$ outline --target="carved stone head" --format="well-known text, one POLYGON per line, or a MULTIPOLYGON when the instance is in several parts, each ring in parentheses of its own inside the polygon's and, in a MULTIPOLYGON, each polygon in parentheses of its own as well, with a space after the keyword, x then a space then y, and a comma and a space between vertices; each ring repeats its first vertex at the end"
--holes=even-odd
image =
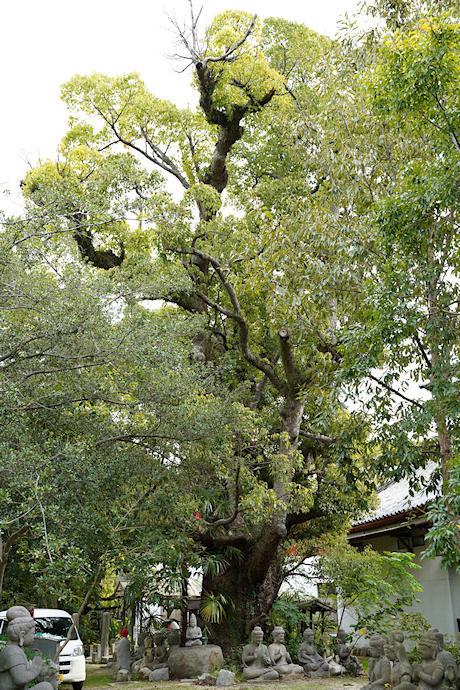
POLYGON ((437 654, 438 650, 438 643, 437 638, 435 633, 430 630, 422 634, 419 641, 419 649, 421 654, 423 658, 427 660, 432 659, 436 659, 437 654))
POLYGON ((273 630, 272 636, 274 641, 279 643, 283 643, 285 634, 285 632, 282 626, 276 626, 273 630))
POLYGON ((303 635, 305 642, 309 643, 313 643, 314 637, 314 632, 311 628, 307 628, 303 633, 303 635))
POLYGON ((252 642, 256 644, 260 644, 262 642, 263 638, 263 632, 260 626, 255 626, 253 630, 252 631, 251 636, 252 642))
POLYGON ((27 609, 21 606, 9 607, 7 614, 8 625, 7 632, 8 638, 11 643, 19 645, 20 647, 29 646, 33 644, 35 632, 35 621, 27 609))

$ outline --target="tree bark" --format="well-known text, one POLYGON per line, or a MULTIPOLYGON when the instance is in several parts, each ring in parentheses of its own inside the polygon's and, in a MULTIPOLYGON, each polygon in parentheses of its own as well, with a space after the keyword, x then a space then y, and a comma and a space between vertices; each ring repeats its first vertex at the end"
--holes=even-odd
POLYGON ((304 405, 302 400, 293 395, 286 399, 281 411, 283 420, 282 435, 279 452, 289 458, 283 467, 278 469, 273 485, 278 501, 278 506, 271 521, 262 528, 257 538, 249 538, 241 549, 242 554, 240 559, 234 559, 224 572, 216 575, 206 574, 203 581, 203 592, 220 592, 230 600, 226 617, 218 623, 208 623, 211 642, 222 647, 224 656, 228 656, 233 648, 240 648, 246 641, 253 626, 261 622, 269 612, 278 594, 283 578, 282 569, 277 557, 283 542, 288 535, 287 522, 290 495, 289 485, 292 480, 294 469, 289 457, 297 448, 304 405))
POLYGON ((8 559, 12 546, 29 530, 29 525, 27 524, 21 527, 3 541, 1 533, 0 534, 0 599, 2 593, 3 583, 8 559))
POLYGON ((247 642, 250 631, 255 624, 261 622, 269 611, 278 593, 282 580, 281 567, 272 565, 282 539, 269 529, 259 542, 247 545, 247 550, 242 559, 234 559, 223 573, 203 576, 203 592, 221 592, 230 602, 226 609, 226 617, 217 623, 206 623, 210 633, 210 643, 217 644, 222 648, 224 656, 230 656, 233 650, 238 650, 247 642), (265 558, 260 547, 262 542, 269 551, 265 558))

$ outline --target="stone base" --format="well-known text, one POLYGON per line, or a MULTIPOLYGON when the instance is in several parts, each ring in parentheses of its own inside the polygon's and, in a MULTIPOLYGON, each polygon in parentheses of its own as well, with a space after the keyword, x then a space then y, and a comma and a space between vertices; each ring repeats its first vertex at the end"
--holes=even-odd
POLYGON ((204 645, 202 646, 197 646, 178 648, 171 652, 168 659, 171 678, 188 678, 195 677, 218 670, 223 666, 223 656, 222 649, 216 645, 204 645))
POLYGON ((163 681, 168 681, 169 679, 169 672, 168 668, 164 667, 165 668, 159 668, 154 670, 149 674, 148 679, 150 682, 163 681))
POLYGON ((306 677, 311 678, 318 678, 329 677, 329 672, 324 671, 320 669, 316 671, 305 671, 305 673, 306 677))
POLYGON ((116 682, 126 682, 130 681, 130 674, 129 670, 125 669, 121 669, 117 671, 116 682))
POLYGON ((228 670, 223 669, 219 671, 219 673, 216 682, 216 686, 222 687, 226 687, 235 683, 235 673, 228 670))
MULTIPOLYGON (((305 674, 303 670, 299 671, 294 671, 290 673, 286 674, 281 674, 280 672, 280 680, 287 680, 285 681, 294 680, 298 680, 303 678, 305 674)), ((276 671, 276 666, 275 669, 276 671)))

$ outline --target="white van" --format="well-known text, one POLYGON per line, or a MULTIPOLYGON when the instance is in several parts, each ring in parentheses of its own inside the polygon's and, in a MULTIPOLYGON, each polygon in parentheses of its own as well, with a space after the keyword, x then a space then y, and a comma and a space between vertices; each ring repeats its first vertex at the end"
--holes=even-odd
MULTIPOLYGON (((62 683, 71 683, 74 690, 81 690, 86 677, 86 664, 83 645, 75 626, 71 634, 71 638, 62 651, 59 657, 59 666, 62 677, 62 683)), ((37 640, 54 640, 59 645, 66 639, 69 629, 73 623, 71 615, 64 610, 56 609, 43 609, 35 608, 31 612, 35 620, 35 635, 37 640)), ((0 634, 6 634, 7 624, 6 611, 0 611, 0 634)))

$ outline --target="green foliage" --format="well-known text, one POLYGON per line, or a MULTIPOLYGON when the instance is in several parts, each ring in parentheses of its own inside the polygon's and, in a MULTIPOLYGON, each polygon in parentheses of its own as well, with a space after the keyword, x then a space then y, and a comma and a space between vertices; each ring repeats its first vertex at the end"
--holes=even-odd
POLYGON ((226 607, 230 605, 231 607, 231 602, 221 593, 216 594, 203 591, 201 595, 201 602, 199 612, 205 621, 213 623, 219 622, 226 617, 226 607))
POLYGON ((411 642, 411 646, 416 647, 421 636, 424 632, 429 630, 432 627, 429 621, 420 613, 411 612, 407 613, 399 613, 395 621, 395 628, 403 630, 406 639, 411 642))
POLYGON ((417 601, 416 595, 422 588, 410 571, 419 567, 412 562, 413 554, 385 552, 381 554, 367 546, 361 553, 351 546, 345 540, 328 538, 318 545, 318 558, 314 568, 315 577, 321 582, 333 584, 337 595, 337 605, 341 610, 341 617, 337 624, 339 629, 345 611, 351 612, 356 621, 352 627, 357 631, 364 629, 367 635, 379 632, 386 632, 392 628, 396 619, 403 613, 404 609, 417 601))
MULTIPOLYGON (((260 100, 273 89, 283 90, 283 80, 278 71, 270 67, 263 49, 260 22, 257 18, 255 29, 230 60, 217 62, 212 65, 211 72, 216 82, 216 88, 214 94, 215 105, 230 115, 234 108, 240 106, 252 108, 252 104, 260 100)), ((217 58, 226 53, 230 47, 240 43, 251 25, 252 15, 242 11, 227 10, 214 18, 207 31, 206 37, 207 41, 206 57, 217 58)))
POLYGON ((293 660, 297 655, 298 649, 302 641, 301 624, 307 626, 310 620, 309 615, 301 611, 297 603, 284 595, 281 595, 274 603, 267 621, 267 625, 271 628, 278 626, 284 627, 285 635, 284 643, 293 660))
POLYGON ((453 567, 460 573, 459 543, 460 527, 459 523, 460 507, 460 465, 456 458, 451 467, 444 494, 431 502, 427 515, 432 524, 432 526, 426 536, 427 547, 424 552, 425 557, 441 556, 444 568, 453 567))
POLYGON ((444 649, 452 654, 457 665, 460 663, 460 648, 457 640, 452 636, 446 636, 444 639, 444 649))

